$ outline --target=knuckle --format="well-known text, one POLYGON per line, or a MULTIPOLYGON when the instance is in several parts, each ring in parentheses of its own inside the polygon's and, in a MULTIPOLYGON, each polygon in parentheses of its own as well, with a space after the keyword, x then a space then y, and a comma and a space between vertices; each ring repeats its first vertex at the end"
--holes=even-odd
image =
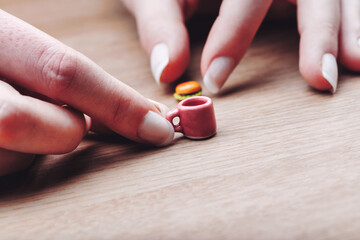
POLYGON ((337 39, 339 31, 339 29, 338 25, 328 22, 324 21, 323 22, 316 24, 310 25, 307 27, 303 27, 301 30, 302 34, 307 32, 311 35, 313 35, 315 34, 319 36, 323 36, 330 37, 333 39, 337 39))
POLYGON ((40 56, 38 63, 41 73, 41 77, 51 96, 57 99, 70 91, 72 86, 73 81, 77 72, 77 57, 70 50, 66 49, 61 49, 61 50, 49 48, 43 51, 40 56))
POLYGON ((320 25, 318 30, 328 34, 329 35, 334 38, 337 39, 338 33, 339 33, 339 29, 337 25, 325 22, 320 25))
POLYGON ((131 107, 131 100, 129 99, 123 98, 116 101, 112 112, 111 122, 116 125, 120 125, 121 126, 124 121, 124 119, 127 114, 126 114, 129 110, 131 107))

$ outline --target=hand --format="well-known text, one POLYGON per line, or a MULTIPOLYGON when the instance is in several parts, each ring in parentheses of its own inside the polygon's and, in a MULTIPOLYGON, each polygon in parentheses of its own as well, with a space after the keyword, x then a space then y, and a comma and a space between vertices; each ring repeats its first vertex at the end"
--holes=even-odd
POLYGON ((170 143, 174 133, 171 124, 161 116, 161 110, 163 106, 147 99, 134 90, 114 78, 86 57, 26 23, 5 12, 0 10, 0 74, 2 78, 0 82, 0 175, 7 174, 21 169, 30 164, 35 154, 57 154, 72 151, 80 142, 90 127, 90 116, 93 121, 99 122, 115 132, 135 141, 158 145, 165 145, 170 143), (22 94, 24 89, 27 95, 22 94))
MULTIPOLYGON (((301 37, 300 46, 300 71, 305 80, 316 89, 323 90, 336 91, 338 76, 337 64, 336 60, 339 54, 342 63, 351 70, 360 71, 360 0, 289 0, 287 1, 297 5, 298 15, 298 26, 301 37)), ((151 57, 151 67, 156 81, 167 83, 174 81, 184 72, 189 62, 189 40, 187 31, 184 24, 185 19, 194 12, 200 0, 122 0, 136 18, 141 42, 145 50, 151 57)), ((204 78, 205 88, 214 93, 218 92, 241 59, 248 48, 256 32, 273 2, 272 0, 222 0, 220 12, 210 32, 203 51, 201 61, 201 71, 204 78)), ((275 0, 276 5, 286 0, 275 0)))

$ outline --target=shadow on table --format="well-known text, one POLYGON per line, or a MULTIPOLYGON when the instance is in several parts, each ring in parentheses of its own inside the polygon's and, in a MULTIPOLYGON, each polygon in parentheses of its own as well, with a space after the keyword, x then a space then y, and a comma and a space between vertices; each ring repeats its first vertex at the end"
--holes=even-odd
POLYGON ((117 136, 108 137, 108 136, 89 135, 77 149, 70 153, 62 155, 58 155, 38 156, 32 165, 27 169, 19 173, 4 177, 0 177, 0 201, 7 201, 36 194, 44 190, 68 184, 78 180, 87 173, 92 172, 100 171, 122 162, 130 161, 141 157, 152 152, 160 151, 159 148, 138 144, 127 139, 117 136))

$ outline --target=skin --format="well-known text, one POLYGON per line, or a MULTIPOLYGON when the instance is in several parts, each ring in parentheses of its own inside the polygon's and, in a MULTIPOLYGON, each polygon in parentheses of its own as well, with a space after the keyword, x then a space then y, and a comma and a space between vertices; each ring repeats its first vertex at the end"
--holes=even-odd
MULTIPOLYGON (((215 2, 221 4, 218 16, 211 29, 203 50, 201 61, 201 72, 204 77, 212 61, 216 58, 222 56, 231 57, 237 65, 242 58, 270 7, 279 12, 286 10, 292 5, 297 5, 298 29, 301 36, 299 67, 303 78, 313 87, 320 90, 329 90, 331 87, 321 74, 321 58, 326 52, 339 57, 340 62, 346 67, 355 71, 360 71, 360 46, 357 42, 360 35, 360 2, 356 0, 245 0, 224 0, 215 2)), ((189 62, 190 51, 189 46, 189 38, 184 23, 186 19, 198 10, 204 10, 199 6, 211 8, 209 1, 191 0, 122 0, 136 19, 140 38, 146 52, 150 55, 154 46, 159 43, 165 43, 169 46, 170 62, 162 73, 160 81, 166 83, 176 80, 185 70, 189 62)))
POLYGON ((0 77, 0 129, 0 176, 18 171, 29 165, 33 159, 35 154, 57 154, 69 152, 75 149, 89 129, 91 119, 117 133, 135 141, 141 142, 138 136, 137 131, 144 117, 149 110, 160 113, 160 109, 137 92, 110 75, 93 62, 81 54, 26 23, 7 13, 0 10, 0 77), (64 104, 72 107, 63 107, 64 104))
MULTIPOLYGON (((29 165, 36 154, 64 153, 74 150, 90 127, 92 121, 130 139, 141 142, 136 132, 146 113, 150 110, 160 113, 158 108, 134 90, 114 78, 86 57, 26 23, 7 13, 0 10, 0 167, 0 176, 19 171, 29 165)), ((299 65, 301 74, 310 85, 320 90, 327 90, 331 87, 324 79, 320 71, 321 58, 326 52, 338 56, 343 65, 354 71, 360 71, 360 47, 357 42, 360 35, 360 0, 276 0, 223 0, 222 2, 213 0, 214 5, 221 4, 218 16, 210 32, 203 51, 201 61, 201 71, 204 76, 213 60, 219 56, 228 56, 233 58, 237 64, 245 53, 271 5, 276 9, 286 9, 288 4, 296 4, 298 15, 298 28, 301 36, 299 65)), ((154 45, 165 42, 169 49, 170 61, 161 75, 161 81, 167 83, 174 81, 185 71, 190 59, 189 37, 184 21, 198 10, 208 10, 212 5, 206 0, 202 6, 199 0, 122 0, 136 19, 141 43, 150 57, 154 45)))

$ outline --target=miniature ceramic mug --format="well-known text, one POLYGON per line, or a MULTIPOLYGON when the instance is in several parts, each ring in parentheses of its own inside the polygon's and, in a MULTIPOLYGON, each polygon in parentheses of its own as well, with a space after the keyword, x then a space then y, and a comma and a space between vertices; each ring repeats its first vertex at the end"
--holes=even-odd
POLYGON ((173 125, 176 132, 181 132, 187 137, 193 139, 201 139, 208 138, 212 136, 216 133, 216 121, 214 109, 212 100, 210 98, 203 96, 199 96, 195 97, 191 97, 184 100, 179 103, 176 108, 172 110, 167 114, 166 119, 173 125), (175 125, 173 121, 177 116, 179 119, 179 123, 175 125))

